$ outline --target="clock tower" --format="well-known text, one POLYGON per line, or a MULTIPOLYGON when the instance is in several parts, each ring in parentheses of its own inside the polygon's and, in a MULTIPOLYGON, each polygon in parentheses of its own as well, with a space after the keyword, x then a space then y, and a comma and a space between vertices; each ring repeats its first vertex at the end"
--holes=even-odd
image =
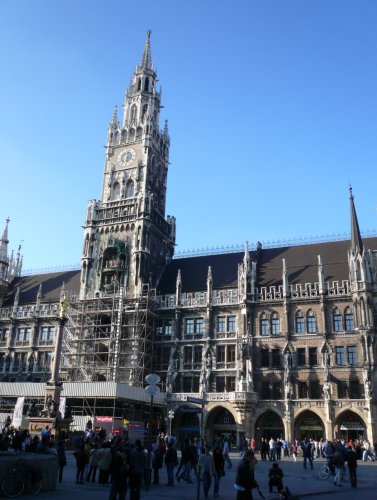
POLYGON ((84 242, 81 263, 81 280, 80 297, 83 299, 115 294, 121 287, 129 298, 138 296, 146 284, 155 287, 165 267, 173 256, 175 240, 175 217, 165 216, 166 192, 170 141, 167 122, 161 131, 159 125, 161 103, 161 93, 157 88, 157 75, 152 62, 150 43, 150 31, 148 31, 141 62, 136 68, 125 96, 122 122, 119 123, 116 106, 108 127, 105 162, 101 199, 89 201, 84 228, 84 242))

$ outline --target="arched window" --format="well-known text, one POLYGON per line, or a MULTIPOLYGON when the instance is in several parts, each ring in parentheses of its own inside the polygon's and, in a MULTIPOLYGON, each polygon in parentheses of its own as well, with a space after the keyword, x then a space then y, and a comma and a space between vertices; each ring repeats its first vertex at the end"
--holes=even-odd
POLYGON ((127 181, 125 197, 128 198, 133 197, 134 195, 134 184, 132 180, 127 181))
POLYGON ((137 90, 140 91, 141 89, 141 78, 138 79, 137 90))
POLYGON ((111 200, 113 201, 119 199, 120 191, 120 184, 117 182, 115 182, 112 189, 111 194, 111 200))
POLYGON ((265 335, 269 335, 269 321, 267 316, 266 313, 262 313, 260 317, 260 335, 267 336, 265 335))
POLYGON ((348 306, 345 310, 345 327, 346 331, 353 331, 354 329, 354 324, 353 313, 352 311, 348 306))
POLYGON ((147 114, 148 106, 149 105, 145 104, 144 105, 142 109, 142 116, 141 120, 143 123, 147 114))
POLYGON ((297 311, 296 313, 295 320, 295 332, 299 334, 305 333, 305 319, 303 314, 301 311, 297 311))
POLYGON ((317 322, 315 314, 312 310, 309 310, 307 314, 307 332, 310 333, 316 333, 317 331, 317 322))
POLYGON ((135 123, 136 122, 137 112, 137 106, 135 105, 133 105, 131 109, 131 114, 130 119, 131 123, 135 123))
POLYGON ((148 76, 145 80, 144 85, 144 91, 148 92, 149 90, 149 79, 148 76))
POLYGON ((338 308, 336 308, 333 310, 332 317, 333 331, 336 332, 340 332, 343 330, 342 321, 342 316, 338 308))
POLYGON ((142 127, 138 127, 136 133, 136 140, 137 140, 141 139, 143 130, 142 127))
POLYGON ((129 141, 131 142, 135 140, 135 129, 133 128, 131 128, 129 132, 129 141))
POLYGON ((271 334, 274 335, 279 335, 280 333, 280 322, 279 317, 277 313, 273 313, 271 317, 271 334))

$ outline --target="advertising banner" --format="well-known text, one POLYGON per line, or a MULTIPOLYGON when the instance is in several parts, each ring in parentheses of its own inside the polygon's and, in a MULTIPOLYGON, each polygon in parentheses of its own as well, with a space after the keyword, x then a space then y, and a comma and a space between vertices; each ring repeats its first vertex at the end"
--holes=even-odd
POLYGON ((66 397, 61 397, 63 398, 60 398, 59 408, 59 412, 60 412, 62 418, 64 418, 66 407, 66 397))
POLYGON ((12 425, 16 428, 20 427, 22 424, 23 411, 24 401, 25 397, 18 397, 17 400, 14 410, 13 415, 12 421, 12 425))

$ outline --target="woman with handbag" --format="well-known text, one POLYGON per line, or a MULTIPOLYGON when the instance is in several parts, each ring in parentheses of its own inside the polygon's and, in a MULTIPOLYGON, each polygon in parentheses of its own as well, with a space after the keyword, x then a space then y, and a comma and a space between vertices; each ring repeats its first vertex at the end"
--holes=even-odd
POLYGON ((219 491, 219 486, 221 477, 225 476, 224 465, 225 464, 221 449, 219 446, 216 446, 213 451, 214 475, 213 473, 214 481, 214 497, 218 497, 219 491))

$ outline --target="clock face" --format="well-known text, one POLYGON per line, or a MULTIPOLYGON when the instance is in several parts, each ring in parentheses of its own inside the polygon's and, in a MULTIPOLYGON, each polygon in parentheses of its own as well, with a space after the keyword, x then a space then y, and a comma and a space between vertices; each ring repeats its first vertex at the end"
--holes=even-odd
POLYGON ((135 152, 132 148, 128 148, 120 153, 118 156, 117 161, 120 166, 127 166, 131 164, 134 160, 136 156, 135 152))

